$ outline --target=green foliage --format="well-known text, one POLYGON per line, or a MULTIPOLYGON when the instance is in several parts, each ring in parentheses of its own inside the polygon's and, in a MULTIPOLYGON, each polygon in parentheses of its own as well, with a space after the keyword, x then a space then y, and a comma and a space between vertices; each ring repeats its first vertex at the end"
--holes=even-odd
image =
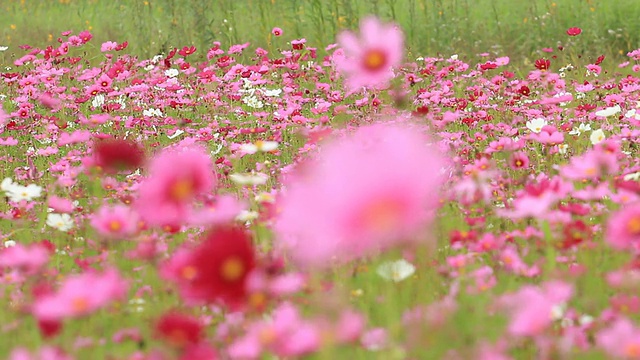
POLYGON ((486 52, 510 56, 514 59, 532 59, 544 47, 573 46, 581 53, 595 48, 606 54, 623 54, 640 46, 640 3, 634 0, 618 0, 602 2, 591 0, 564 0, 556 2, 544 0, 522 1, 500 0, 396 0, 228 0, 212 1, 190 0, 107 1, 87 0, 4 0, 0 17, 0 44, 14 46, 26 43, 39 46, 54 43, 62 30, 91 30, 95 36, 95 45, 105 41, 129 41, 133 54, 149 57, 175 46, 197 45, 202 56, 214 40, 226 45, 248 41, 255 45, 274 51, 285 44, 277 41, 269 31, 274 27, 283 28, 285 39, 306 38, 312 46, 322 47, 335 41, 336 34, 343 29, 356 28, 360 18, 370 13, 397 22, 405 32, 410 53, 424 55, 449 54, 471 55, 486 52), (582 27, 584 33, 575 39, 566 35, 567 27, 582 27))

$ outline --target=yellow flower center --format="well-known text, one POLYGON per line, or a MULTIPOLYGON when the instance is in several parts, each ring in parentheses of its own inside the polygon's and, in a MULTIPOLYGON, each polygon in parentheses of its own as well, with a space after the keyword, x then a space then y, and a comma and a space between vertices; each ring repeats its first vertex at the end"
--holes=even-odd
POLYGON ((186 199, 191 196, 194 190, 194 186, 193 182, 187 179, 178 179, 173 185, 170 190, 171 197, 177 201, 182 201, 186 199))
POLYGON ((85 312, 88 309, 89 305, 88 301, 83 297, 79 297, 72 300, 71 306, 74 312, 79 313, 85 312))
POLYGON ((112 232, 116 232, 122 229, 122 225, 120 221, 116 220, 112 220, 109 224, 109 228, 112 232))
POLYGON ((627 345, 625 349, 625 355, 629 358, 633 359, 636 358, 640 358, 640 344, 636 343, 632 343, 632 344, 627 345))
POLYGON ((401 217, 401 211, 400 204, 396 201, 386 199, 382 199, 374 202, 365 208, 362 217, 364 225, 379 233, 384 233, 394 229, 400 223, 401 217))
POLYGON ((237 257, 234 256, 229 258, 222 263, 221 269, 221 275, 224 280, 231 282, 238 280, 244 273, 245 267, 242 261, 237 257))
POLYGON ((185 266, 181 271, 181 273, 182 277, 188 280, 192 280, 196 277, 198 272, 196 268, 193 266, 185 266))
POLYGON ((387 61, 386 56, 384 52, 380 50, 373 49, 366 52, 364 59, 363 64, 365 68, 372 71, 376 71, 381 70, 385 66, 387 61))
POLYGON ((640 216, 634 216, 627 224, 627 230, 630 234, 635 235, 640 235, 640 216))

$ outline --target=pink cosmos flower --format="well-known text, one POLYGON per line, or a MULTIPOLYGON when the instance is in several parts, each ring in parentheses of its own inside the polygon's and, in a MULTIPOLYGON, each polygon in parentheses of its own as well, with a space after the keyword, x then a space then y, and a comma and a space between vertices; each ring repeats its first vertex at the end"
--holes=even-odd
POLYGON ((16 245, 0 250, 0 269, 7 268, 17 269, 27 274, 35 274, 48 263, 50 254, 46 247, 40 244, 33 244, 26 246, 17 243, 16 245))
POLYGON ((48 198, 48 206, 58 213, 71 213, 74 209, 74 205, 72 201, 67 199, 61 198, 53 195, 48 198))
POLYGON ((124 239, 136 233, 139 219, 137 214, 128 207, 124 205, 117 205, 113 206, 102 206, 97 212, 93 214, 91 222, 92 227, 97 230, 100 235, 110 238, 117 238, 124 239))
POLYGON ((398 66, 402 63, 404 42, 403 33, 394 25, 384 25, 376 17, 368 17, 361 20, 360 33, 360 38, 350 32, 343 32, 338 37, 339 44, 344 50, 344 57, 334 57, 338 70, 346 76, 346 85, 353 93, 363 87, 382 88, 386 87, 389 81, 394 77, 393 68, 398 66))
POLYGON ((102 273, 90 272, 85 273, 68 277, 57 292, 39 297, 33 305, 32 312, 35 317, 39 320, 50 321, 59 321, 65 318, 77 317, 87 315, 109 304, 110 302, 121 299, 125 296, 128 287, 127 283, 119 274, 116 270, 111 269, 102 273))
POLYGON ((560 281, 552 281, 544 284, 540 287, 530 286, 524 286, 515 294, 506 295, 502 300, 511 310, 511 321, 509 327, 509 332, 516 336, 536 336, 541 334, 552 323, 554 310, 566 303, 572 297, 573 289, 571 285, 560 281))
POLYGON ((397 125, 385 125, 380 124, 360 128, 355 134, 328 144, 323 148, 318 157, 299 167, 286 182, 286 190, 278 204, 281 211, 275 225, 278 245, 289 253, 292 259, 300 265, 329 266, 332 258, 341 261, 356 258, 409 239, 429 222, 437 205, 439 187, 443 178, 439 173, 445 163, 440 153, 426 143, 427 139, 417 130, 397 125))
POLYGON ((614 248, 619 250, 632 249, 640 250, 640 202, 626 206, 611 216, 608 222, 606 233, 606 241, 614 248))
POLYGON ((596 337, 598 346, 605 350, 610 355, 616 358, 623 359, 640 359, 640 329, 634 326, 632 322, 625 318, 622 318, 617 320, 614 324, 598 333, 596 337))
POLYGON ((32 353, 28 350, 24 348, 17 348, 12 351, 8 358, 10 360, 71 360, 74 358, 68 355, 67 355, 59 348, 46 345, 36 351, 37 352, 32 353))
POLYGON ((208 154, 202 147, 185 147, 180 149, 166 149, 153 159, 149 167, 149 176, 141 185, 137 207, 138 212, 148 224, 160 226, 180 224, 187 220, 188 215, 192 208, 192 202, 197 196, 212 191, 216 183, 211 160, 208 154))

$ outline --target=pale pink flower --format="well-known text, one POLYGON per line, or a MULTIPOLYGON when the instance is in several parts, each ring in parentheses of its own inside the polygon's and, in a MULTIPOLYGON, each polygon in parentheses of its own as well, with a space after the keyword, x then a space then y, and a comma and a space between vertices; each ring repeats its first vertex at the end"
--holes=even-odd
POLYGON ((104 42, 101 46, 101 52, 106 52, 110 51, 115 50, 118 44, 116 42, 110 41, 106 41, 108 42, 104 42))
POLYGON ((92 215, 91 224, 93 228, 97 230, 100 235, 110 238, 117 238, 124 239, 136 233, 138 227, 139 217, 132 209, 124 205, 107 206, 105 205, 100 208, 97 212, 92 215))
POLYGON ((88 272, 78 275, 74 275, 67 278, 57 292, 39 297, 33 305, 32 310, 34 316, 40 320, 47 321, 59 321, 65 318, 69 318, 82 316, 90 314, 114 301, 122 299, 125 295, 128 287, 127 283, 119 274, 116 270, 110 269, 102 273, 92 272, 88 272))
POLYGON ((363 87, 382 88, 388 86, 388 82, 394 77, 393 69, 401 64, 403 57, 403 47, 404 40, 402 31, 395 25, 381 23, 376 17, 366 17, 361 21, 360 30, 360 38, 351 32, 344 32, 338 35, 338 42, 344 51, 345 57, 333 56, 338 70, 346 76, 346 85, 353 93, 363 87))
POLYGON ((281 210, 275 225, 278 246, 287 250, 293 260, 300 265, 329 266, 331 258, 342 261, 359 257, 390 246, 399 241, 406 241, 427 225, 432 217, 437 206, 439 187, 444 178, 439 174, 445 163, 440 153, 427 143, 427 138, 421 135, 419 130, 395 125, 379 124, 361 128, 355 134, 326 145, 317 158, 303 165, 286 181, 286 190, 277 205, 281 210))

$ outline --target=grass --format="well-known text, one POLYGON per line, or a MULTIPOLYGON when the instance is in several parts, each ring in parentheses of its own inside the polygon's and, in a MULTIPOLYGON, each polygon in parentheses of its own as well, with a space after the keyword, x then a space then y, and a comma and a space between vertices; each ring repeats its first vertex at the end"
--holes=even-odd
POLYGON ((274 26, 284 29, 284 39, 306 38, 312 46, 323 46, 334 41, 336 34, 343 29, 357 28, 360 17, 374 13, 383 19, 395 21, 404 29, 408 48, 415 55, 458 54, 465 56, 486 52, 509 56, 520 61, 536 59, 542 47, 573 46, 579 54, 595 48, 606 54, 623 54, 640 46, 640 3, 633 0, 620 0, 601 2, 590 0, 564 0, 560 1, 536 0, 523 2, 507 0, 327 0, 226 0, 214 1, 186 0, 108 1, 86 0, 5 0, 1 6, 0 21, 0 44, 14 46, 26 43, 41 46, 54 42, 62 30, 90 30, 95 34, 97 44, 106 41, 129 41, 132 54, 147 57, 166 52, 174 46, 197 45, 202 57, 213 41, 219 41, 224 45, 246 42, 274 51, 285 45, 269 33, 274 26), (584 36, 570 39, 564 32, 570 27, 582 27, 584 36))

